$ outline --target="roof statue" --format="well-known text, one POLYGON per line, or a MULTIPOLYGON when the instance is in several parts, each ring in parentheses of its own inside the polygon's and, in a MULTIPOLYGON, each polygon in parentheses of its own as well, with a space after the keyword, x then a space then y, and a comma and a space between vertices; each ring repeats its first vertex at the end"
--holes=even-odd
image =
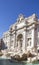
POLYGON ((24 20, 24 15, 22 14, 20 14, 17 19, 18 22, 22 22, 20 21, 24 20))

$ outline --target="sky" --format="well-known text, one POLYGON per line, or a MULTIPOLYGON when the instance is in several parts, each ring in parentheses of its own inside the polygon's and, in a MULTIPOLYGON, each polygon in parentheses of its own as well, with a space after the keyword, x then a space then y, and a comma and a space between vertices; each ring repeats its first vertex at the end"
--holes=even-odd
POLYGON ((31 16, 34 12, 38 17, 39 19, 39 0, 0 0, 0 39, 3 35, 3 33, 7 31, 8 30, 9 30, 10 25, 14 24, 15 23, 17 19, 19 14, 21 14, 25 15, 25 17, 31 16))

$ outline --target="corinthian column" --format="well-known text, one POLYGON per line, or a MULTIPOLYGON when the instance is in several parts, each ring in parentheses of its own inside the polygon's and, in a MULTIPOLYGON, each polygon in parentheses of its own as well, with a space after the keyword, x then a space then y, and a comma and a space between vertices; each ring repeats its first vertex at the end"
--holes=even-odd
POLYGON ((26 52, 27 48, 27 33, 26 28, 23 33, 23 45, 22 49, 23 47, 23 52, 26 52))

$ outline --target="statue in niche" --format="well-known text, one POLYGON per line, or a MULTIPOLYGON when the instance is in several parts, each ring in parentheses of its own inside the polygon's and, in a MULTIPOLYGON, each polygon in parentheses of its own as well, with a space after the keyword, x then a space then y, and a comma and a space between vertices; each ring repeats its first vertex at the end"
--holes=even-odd
POLYGON ((23 39, 22 41, 23 37, 22 34, 19 34, 17 38, 17 46, 19 50, 22 50, 22 45, 23 39))

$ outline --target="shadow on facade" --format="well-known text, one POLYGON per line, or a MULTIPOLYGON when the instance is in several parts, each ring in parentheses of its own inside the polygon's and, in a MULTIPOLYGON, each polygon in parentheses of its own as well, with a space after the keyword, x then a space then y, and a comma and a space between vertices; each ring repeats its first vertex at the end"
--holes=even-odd
POLYGON ((7 47, 3 41, 3 39, 1 39, 0 42, 0 50, 8 49, 7 48, 7 47))

